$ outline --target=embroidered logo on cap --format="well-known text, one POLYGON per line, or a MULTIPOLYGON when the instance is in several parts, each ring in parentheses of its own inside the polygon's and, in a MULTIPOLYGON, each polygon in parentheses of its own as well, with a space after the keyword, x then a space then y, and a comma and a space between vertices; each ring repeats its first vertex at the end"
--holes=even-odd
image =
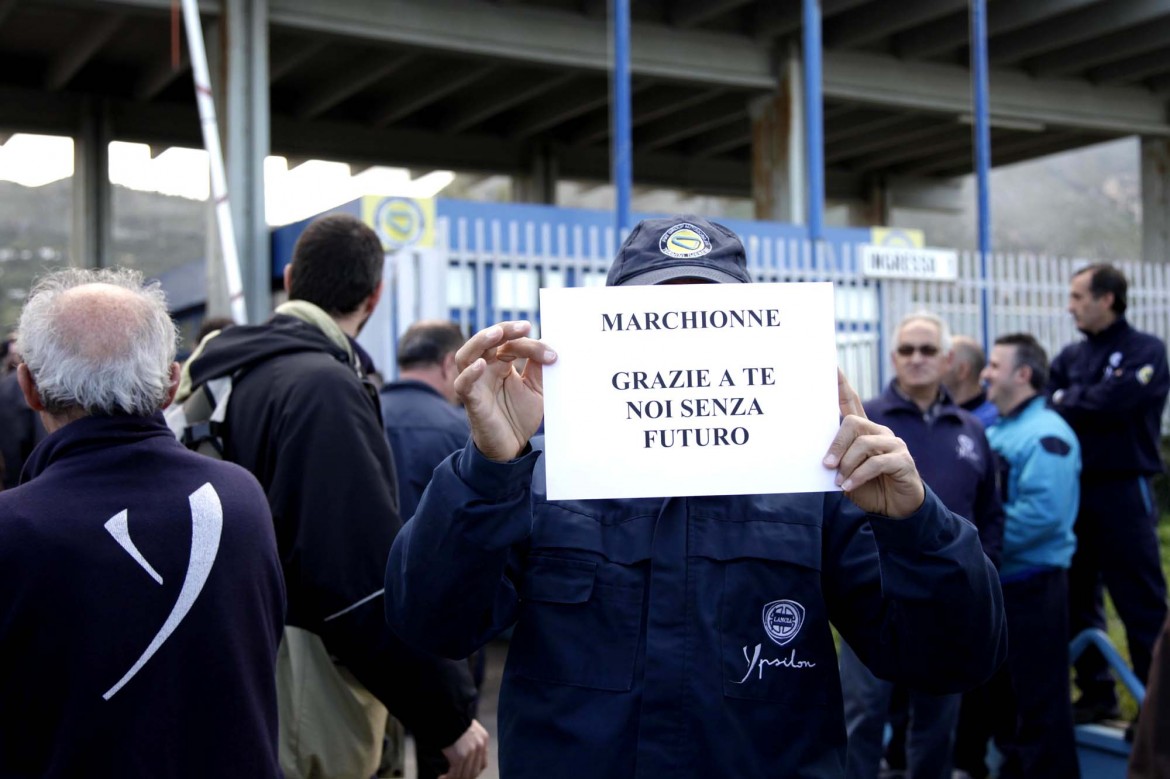
POLYGON ((777 600, 765 605, 763 612, 763 621, 765 632, 778 645, 783 646, 793 640, 799 632, 803 624, 805 616, 805 608, 797 602, 790 600, 777 600))
POLYGON ((669 228, 660 238, 659 249, 665 255, 680 259, 686 259, 704 256, 712 250, 711 241, 702 229, 690 223, 679 223, 669 228))

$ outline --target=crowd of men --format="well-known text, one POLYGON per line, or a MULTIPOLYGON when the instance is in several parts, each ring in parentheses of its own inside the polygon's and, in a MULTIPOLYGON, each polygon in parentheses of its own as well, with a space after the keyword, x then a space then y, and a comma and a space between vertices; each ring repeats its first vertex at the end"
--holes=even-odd
MULTIPOLYGON (((22 403, 0 406, 6 490, 0 492, 0 776, 187 776, 367 779, 377 774, 390 715, 415 734, 420 778, 472 779, 487 767, 488 734, 476 719, 477 681, 466 659, 497 635, 513 629, 499 710, 502 777, 841 777, 869 779, 903 764, 909 777, 1077 777, 1073 722, 1117 718, 1117 701, 1099 655, 1077 662, 1078 701, 1070 700, 1068 638, 1083 628, 1103 626, 1102 592, 1107 589, 1125 626, 1134 673, 1160 695, 1167 648, 1155 649, 1167 615, 1150 478, 1161 472, 1160 422, 1170 383, 1165 343, 1128 325, 1126 277, 1110 265, 1088 266, 1071 279, 1069 308, 1085 337, 1050 360, 1031 334, 1002 334, 988 353, 927 310, 908 315, 894 330, 891 384, 865 404, 839 376, 840 430, 823 457, 841 492, 693 497, 686 486, 660 499, 549 501, 543 475, 543 369, 558 357, 524 322, 501 322, 468 337, 450 322, 415 323, 397 343, 397 379, 377 389, 357 337, 382 295, 383 246, 371 229, 352 216, 328 215, 308 225, 284 274, 288 299, 266 323, 212 330, 182 367, 175 360, 177 335, 159 288, 126 270, 49 273, 30 292, 0 391, 12 384, 22 403)), ((742 242, 724 226, 696 217, 642 221, 618 250, 607 284, 750 283, 742 242), (682 224, 692 244, 671 245, 682 224)), ((1136 727, 1135 761, 1149 777, 1167 760, 1154 735, 1167 704, 1152 697, 1136 727)))

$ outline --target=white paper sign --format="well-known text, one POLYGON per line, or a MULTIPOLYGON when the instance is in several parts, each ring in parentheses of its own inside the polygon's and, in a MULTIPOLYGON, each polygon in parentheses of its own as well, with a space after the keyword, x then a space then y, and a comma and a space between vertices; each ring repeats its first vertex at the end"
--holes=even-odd
POLYGON ((541 289, 541 339, 558 353, 557 362, 544 368, 545 448, 548 498, 579 499, 835 491, 834 472, 820 464, 839 426, 833 286, 829 283, 717 284, 541 289))

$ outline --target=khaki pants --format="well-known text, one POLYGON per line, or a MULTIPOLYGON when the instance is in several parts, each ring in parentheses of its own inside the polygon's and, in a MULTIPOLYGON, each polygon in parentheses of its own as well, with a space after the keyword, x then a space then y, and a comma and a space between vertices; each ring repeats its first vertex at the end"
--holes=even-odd
POLYGON ((378 769, 388 714, 386 708, 343 667, 333 662, 317 634, 290 626, 285 628, 277 659, 277 685, 279 720, 279 751, 281 767, 287 779, 370 779, 378 769))

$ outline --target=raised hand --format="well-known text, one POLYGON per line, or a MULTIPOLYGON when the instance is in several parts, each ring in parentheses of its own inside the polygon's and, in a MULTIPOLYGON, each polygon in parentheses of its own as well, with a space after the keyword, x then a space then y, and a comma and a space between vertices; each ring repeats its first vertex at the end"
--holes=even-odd
POLYGON ((467 412, 474 442, 483 456, 502 463, 518 456, 538 429, 543 416, 542 366, 554 362, 557 354, 537 340, 527 337, 531 331, 531 323, 524 321, 508 321, 491 326, 473 335, 456 354, 456 366, 460 373, 455 382, 455 389, 467 412), (522 374, 515 369, 514 362, 519 359, 528 360, 522 374))
POLYGON ((824 466, 838 470, 836 483, 841 486, 847 497, 866 512, 894 518, 904 518, 914 513, 925 500, 925 488, 905 443, 888 428, 868 420, 858 395, 849 384, 842 372, 838 370, 839 405, 843 418, 841 426, 823 461, 824 466))

